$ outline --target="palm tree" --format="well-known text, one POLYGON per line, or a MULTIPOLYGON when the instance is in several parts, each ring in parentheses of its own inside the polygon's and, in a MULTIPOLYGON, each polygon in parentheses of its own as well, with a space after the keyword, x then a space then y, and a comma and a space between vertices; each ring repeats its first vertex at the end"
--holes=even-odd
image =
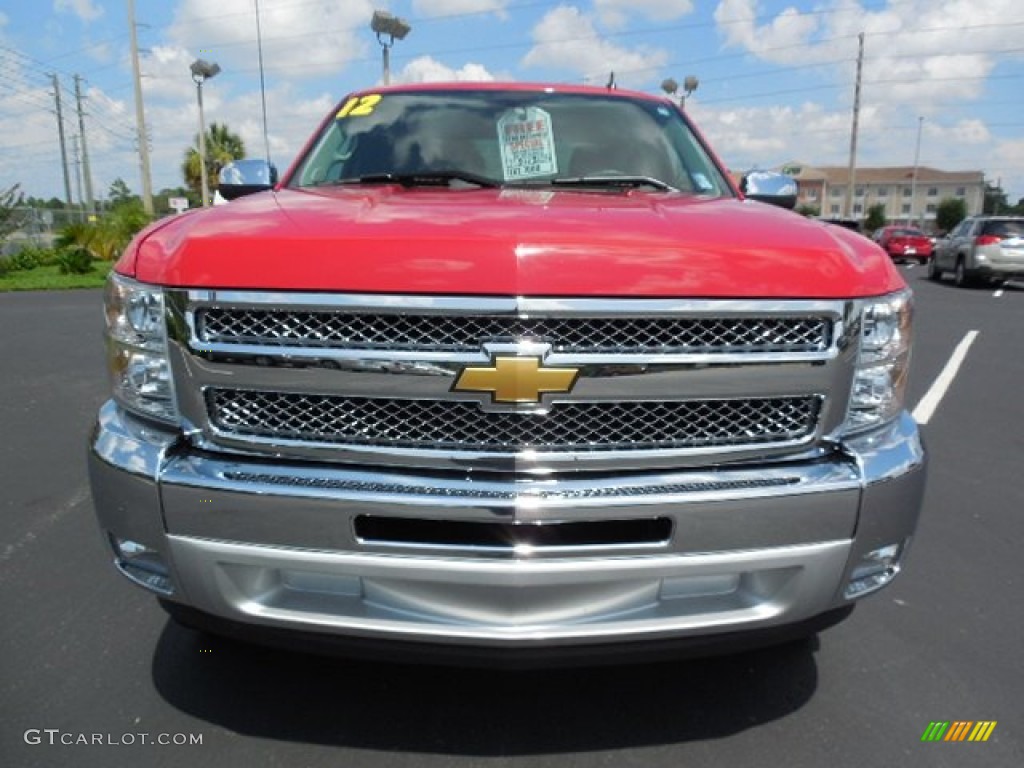
MULTIPOLYGON (((233 160, 245 158, 246 154, 243 140, 239 135, 230 131, 226 125, 212 122, 207 130, 205 139, 206 147, 206 172, 210 189, 215 189, 218 184, 218 175, 222 167, 233 160)), ((182 169, 185 184, 199 196, 201 192, 200 161, 198 150, 198 134, 196 134, 192 146, 186 149, 182 169)))

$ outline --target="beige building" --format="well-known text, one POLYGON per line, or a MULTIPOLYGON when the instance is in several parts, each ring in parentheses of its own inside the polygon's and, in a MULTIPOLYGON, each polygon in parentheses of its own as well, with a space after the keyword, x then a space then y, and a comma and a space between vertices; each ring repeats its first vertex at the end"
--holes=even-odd
POLYGON ((856 170, 851 208, 847 209, 847 193, 849 185, 848 167, 815 167, 793 161, 779 169, 794 176, 799 182, 798 206, 806 205, 818 208, 822 217, 864 219, 870 206, 883 204, 887 222, 905 224, 913 221, 926 230, 934 229, 937 204, 945 198, 956 198, 965 200, 968 216, 982 213, 985 184, 983 171, 944 171, 919 165, 915 184, 913 167, 863 167, 856 170))

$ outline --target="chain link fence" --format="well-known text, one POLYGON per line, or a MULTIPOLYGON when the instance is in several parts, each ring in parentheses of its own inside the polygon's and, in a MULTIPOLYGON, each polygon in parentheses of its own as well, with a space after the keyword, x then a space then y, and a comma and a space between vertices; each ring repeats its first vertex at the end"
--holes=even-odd
POLYGON ((0 248, 0 255, 10 255, 28 247, 47 248, 52 247, 54 241, 61 231, 70 224, 93 220, 97 217, 104 216, 103 212, 92 213, 78 209, 51 209, 22 206, 14 209, 13 220, 19 223, 17 228, 5 237, 0 248))

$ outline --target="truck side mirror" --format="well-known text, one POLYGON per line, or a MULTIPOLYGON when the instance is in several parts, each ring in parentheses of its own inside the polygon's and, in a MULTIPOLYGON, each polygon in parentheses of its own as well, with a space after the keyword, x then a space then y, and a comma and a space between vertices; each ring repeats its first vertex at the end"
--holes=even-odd
POLYGON ((277 183, 278 177, 276 166, 263 159, 252 158, 233 161, 222 168, 219 174, 219 183, 218 190, 221 196, 227 200, 232 200, 245 195, 270 189, 277 183))
POLYGON ((774 205, 792 210, 796 206, 798 191, 798 182, 790 176, 784 174, 768 171, 751 171, 744 175, 740 182, 740 188, 746 198, 774 205))

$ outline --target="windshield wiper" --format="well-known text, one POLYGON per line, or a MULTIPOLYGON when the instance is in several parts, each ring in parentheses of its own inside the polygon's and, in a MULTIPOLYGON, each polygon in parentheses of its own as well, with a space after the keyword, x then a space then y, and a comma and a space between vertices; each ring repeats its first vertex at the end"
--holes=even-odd
POLYGON ((350 178, 340 179, 330 183, 343 185, 354 184, 398 184, 404 187, 439 186, 451 186, 452 182, 461 182, 475 186, 487 188, 496 188, 502 185, 493 179, 470 172, 454 170, 444 170, 440 171, 427 171, 412 173, 379 173, 350 178))
POLYGON ((564 187, 615 187, 631 189, 645 187, 651 188, 661 191, 678 191, 676 188, 665 182, 653 177, 636 175, 608 176, 601 175, 599 176, 584 176, 552 179, 548 183, 553 186, 564 187))

